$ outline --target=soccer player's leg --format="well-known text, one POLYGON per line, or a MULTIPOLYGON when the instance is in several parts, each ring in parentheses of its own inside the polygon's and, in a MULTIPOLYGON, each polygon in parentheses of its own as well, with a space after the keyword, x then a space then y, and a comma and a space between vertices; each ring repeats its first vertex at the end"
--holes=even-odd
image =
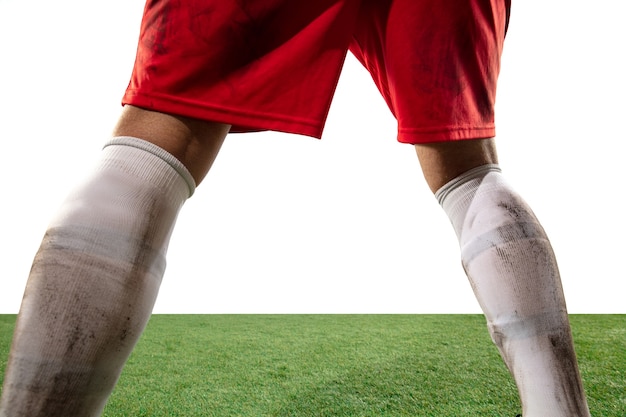
POLYGON ((228 130, 228 125, 208 123, 127 107, 113 138, 103 150, 101 159, 93 173, 66 200, 49 226, 34 261, 17 322, 0 404, 0 417, 96 416, 100 414, 121 372, 122 368, 149 319, 164 271, 167 246, 179 210, 209 169, 228 130))
POLYGON ((451 221, 460 244, 462 263, 475 294, 485 314, 491 336, 516 382, 520 394, 524 417, 550 416, 555 417, 588 417, 589 413, 578 369, 565 302, 556 260, 549 241, 539 221, 520 195, 506 182, 497 163, 496 147, 492 139, 416 145, 416 150, 426 179, 451 221))
POLYGON ((565 304, 556 262, 549 242, 539 222, 520 196, 507 184, 499 170, 495 144, 494 107, 501 55, 509 20, 510 0, 469 0, 456 2, 396 0, 364 3, 351 50, 369 71, 398 122, 398 141, 415 145, 425 178, 452 221, 461 245, 463 264, 487 319, 490 332, 518 386, 525 417, 577 417, 589 415, 576 363, 565 304))

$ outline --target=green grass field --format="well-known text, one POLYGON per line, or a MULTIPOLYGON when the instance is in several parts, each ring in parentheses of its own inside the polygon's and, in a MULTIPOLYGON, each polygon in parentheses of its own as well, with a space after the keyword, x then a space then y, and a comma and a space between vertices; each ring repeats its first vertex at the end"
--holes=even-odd
MULTIPOLYGON (((479 315, 155 315, 130 359, 104 413, 105 417, 172 416, 188 417, 227 416, 485 416, 513 417, 520 409, 515 387, 487 333, 483 317, 479 315)), ((579 361, 593 417, 626 417, 626 315, 573 315, 571 319, 579 361)), ((0 315, 0 374, 4 371, 15 315, 0 315)))

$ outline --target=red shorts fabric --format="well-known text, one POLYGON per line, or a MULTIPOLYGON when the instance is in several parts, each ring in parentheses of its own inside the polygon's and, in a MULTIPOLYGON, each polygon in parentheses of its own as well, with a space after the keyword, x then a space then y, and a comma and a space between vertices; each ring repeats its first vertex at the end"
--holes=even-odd
POLYGON ((495 136, 494 109, 497 79, 511 0, 317 0, 313 1, 273 0, 226 1, 218 0, 148 0, 146 4, 135 65, 123 103, 157 111, 230 124, 232 132, 275 130, 320 138, 346 54, 349 49, 368 70, 398 122, 398 140, 407 144, 491 137, 495 136))

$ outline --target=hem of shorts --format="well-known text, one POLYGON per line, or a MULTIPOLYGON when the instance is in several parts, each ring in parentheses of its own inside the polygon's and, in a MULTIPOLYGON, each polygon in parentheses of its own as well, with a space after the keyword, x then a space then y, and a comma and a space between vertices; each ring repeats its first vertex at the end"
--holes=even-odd
POLYGON ((299 119, 287 115, 229 108, 224 106, 212 106, 205 103, 200 104, 166 96, 156 95, 137 94, 130 90, 123 96, 122 105, 131 105, 149 110, 220 123, 231 124, 230 133, 239 133, 256 132, 269 130, 306 136, 320 139, 324 128, 324 123, 309 119, 299 119))
POLYGON ((472 126, 454 127, 446 127, 426 129, 403 129, 398 131, 398 141, 402 143, 413 144, 421 144, 441 142, 446 142, 463 140, 482 139, 495 137, 495 126, 492 124, 484 126, 476 127, 472 126))

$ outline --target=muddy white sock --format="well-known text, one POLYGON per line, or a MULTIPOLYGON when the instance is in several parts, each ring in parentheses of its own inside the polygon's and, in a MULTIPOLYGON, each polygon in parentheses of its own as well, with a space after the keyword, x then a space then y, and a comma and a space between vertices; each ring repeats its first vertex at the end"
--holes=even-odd
POLYGON ((551 246, 542 227, 529 207, 505 181, 497 165, 486 165, 472 170, 453 180, 437 191, 436 196, 452 222, 460 243, 462 262, 476 296, 485 314, 491 336, 515 380, 521 397, 524 417, 569 417, 589 415, 578 371, 558 268, 551 246))
POLYGON ((34 261, 18 319, 6 374, 0 406, 0 417, 70 416, 75 417, 96 416, 100 414, 121 372, 122 367, 149 319, 165 269, 165 254, 176 217, 185 200, 193 193, 195 185, 191 176, 180 162, 163 150, 147 142, 134 138, 115 138, 104 148, 99 165, 88 180, 68 197, 51 223, 34 261))

